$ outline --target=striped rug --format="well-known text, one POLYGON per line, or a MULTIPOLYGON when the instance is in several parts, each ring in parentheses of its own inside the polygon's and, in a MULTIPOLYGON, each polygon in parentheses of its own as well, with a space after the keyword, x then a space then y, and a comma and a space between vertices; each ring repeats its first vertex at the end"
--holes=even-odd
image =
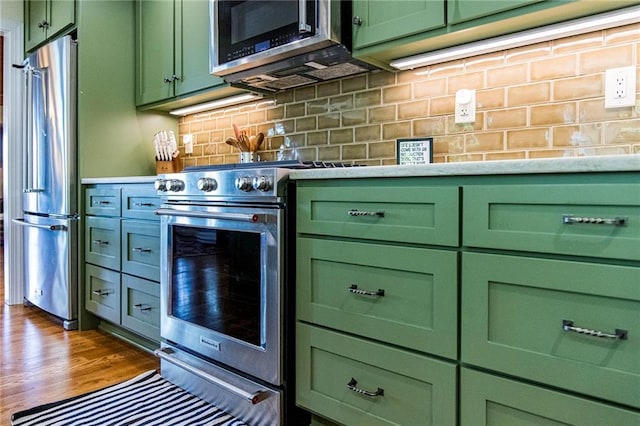
POLYGON ((229 414, 202 400, 162 378, 156 371, 149 371, 125 382, 96 391, 57 402, 47 404, 12 414, 12 426, 154 426, 247 426, 229 414))

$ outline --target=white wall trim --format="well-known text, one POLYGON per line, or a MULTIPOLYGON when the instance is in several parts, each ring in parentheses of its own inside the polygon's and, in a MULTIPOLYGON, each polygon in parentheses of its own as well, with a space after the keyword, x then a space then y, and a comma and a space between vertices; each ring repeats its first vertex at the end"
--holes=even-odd
POLYGON ((24 58, 23 43, 23 24, 0 16, 0 32, 4 37, 4 54, 3 73, 4 85, 3 96, 4 104, 2 109, 3 117, 3 172, 4 236, 4 268, 5 304, 18 304, 23 303, 23 236, 22 227, 13 223, 12 219, 22 217, 22 133, 23 87, 22 74, 11 66, 15 63, 22 63, 24 58))

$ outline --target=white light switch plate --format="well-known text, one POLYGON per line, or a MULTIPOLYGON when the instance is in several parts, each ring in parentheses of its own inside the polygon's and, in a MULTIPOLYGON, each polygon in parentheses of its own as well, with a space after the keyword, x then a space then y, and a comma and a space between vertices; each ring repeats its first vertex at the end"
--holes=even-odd
POLYGON ((629 66, 627 67, 615 68, 606 70, 605 75, 605 108, 614 108, 635 106, 636 102, 636 66, 629 66))
POLYGON ((476 93, 475 89, 461 89, 456 92, 455 101, 455 124, 466 123, 470 123, 475 122, 476 106, 476 93))

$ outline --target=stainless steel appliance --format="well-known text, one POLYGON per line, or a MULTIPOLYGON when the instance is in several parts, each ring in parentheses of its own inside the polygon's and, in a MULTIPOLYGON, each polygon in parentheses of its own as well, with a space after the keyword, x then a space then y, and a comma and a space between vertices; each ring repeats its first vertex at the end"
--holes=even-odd
POLYGON ((211 27, 210 32, 210 65, 212 74, 223 76, 225 80, 235 86, 269 93, 365 72, 376 68, 372 65, 353 59, 351 55, 351 33, 352 21, 351 1, 325 0, 210 0, 211 27))
POLYGON ((76 43, 67 35, 41 48, 27 58, 22 65, 14 66, 22 69, 25 81, 23 169, 23 218, 13 220, 24 227, 24 297, 26 302, 37 306, 61 319, 66 329, 77 329, 77 236, 78 228, 76 169, 76 43))
POLYGON ((184 388, 204 398, 249 423, 270 425, 299 423, 301 413, 294 408, 292 383, 294 378, 292 287, 287 271, 287 231, 291 218, 288 208, 288 169, 253 163, 206 168, 193 168, 182 173, 160 175, 155 184, 163 200, 163 205, 157 212, 161 217, 161 333, 164 346, 156 352, 160 357, 163 376, 184 388))

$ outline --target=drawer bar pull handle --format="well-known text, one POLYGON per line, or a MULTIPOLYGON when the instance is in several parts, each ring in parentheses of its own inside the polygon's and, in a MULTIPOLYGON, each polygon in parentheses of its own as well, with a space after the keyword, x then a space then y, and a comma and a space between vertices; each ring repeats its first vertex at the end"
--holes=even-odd
POLYGON ((152 310, 152 307, 147 305, 139 304, 133 304, 134 308, 140 309, 140 311, 147 311, 152 310))
POLYGON ((566 214, 562 218, 563 224, 598 224, 620 226, 627 226, 627 218, 625 217, 606 218, 594 217, 583 217, 566 214))
POLYGON ((149 248, 135 247, 131 250, 134 252, 143 253, 148 253, 152 252, 152 249, 149 248))
POLYGON ((148 202, 134 202, 133 205, 137 207, 154 207, 155 205, 154 203, 148 202))
POLYGON ((96 290, 93 290, 92 293, 99 296, 106 296, 112 293, 108 290, 100 289, 96 290))
POLYGON ((378 212, 370 211, 363 211, 355 209, 352 209, 348 211, 348 215, 353 217, 360 216, 373 216, 384 217, 385 215, 384 211, 376 211, 378 212))
POLYGON ((385 391, 381 388, 379 386, 375 392, 368 391, 364 389, 360 388, 357 387, 357 381, 353 378, 351 378, 351 379, 347 385, 347 388, 352 391, 369 397, 376 397, 383 396, 385 391))
POLYGON ((93 240, 93 243, 97 245, 108 245, 110 241, 104 240, 96 239, 98 240, 93 240))
POLYGON ((569 320, 562 320, 562 325, 563 331, 568 332, 573 332, 601 338, 606 338, 622 340, 627 340, 628 336, 628 331, 621 329, 615 329, 615 332, 613 334, 596 330, 579 327, 575 326, 573 321, 569 320))
POLYGON ((384 297, 385 295, 385 290, 383 289, 379 289, 376 291, 372 291, 360 289, 359 290, 357 284, 352 284, 348 289, 349 292, 353 294, 361 295, 366 296, 371 296, 384 297))
POLYGON ((93 202, 94 205, 107 205, 111 204, 111 202, 106 200, 98 200, 93 202))

